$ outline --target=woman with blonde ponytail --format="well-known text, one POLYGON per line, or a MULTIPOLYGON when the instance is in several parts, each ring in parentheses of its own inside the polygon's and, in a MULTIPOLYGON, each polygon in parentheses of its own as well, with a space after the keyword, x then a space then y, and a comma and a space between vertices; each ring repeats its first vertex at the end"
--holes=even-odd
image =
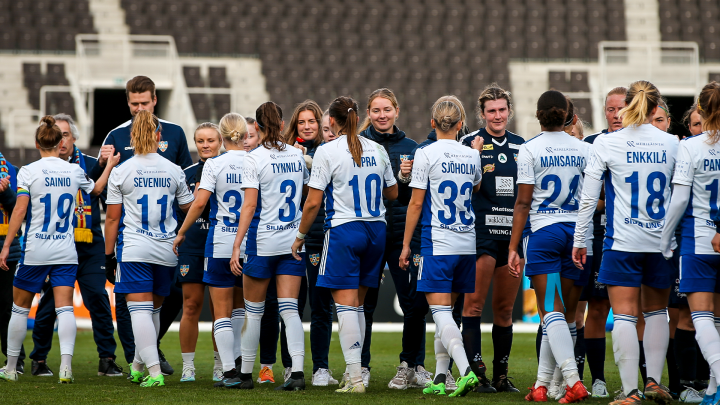
MULTIPOLYGON (((246 153, 241 145, 247 133, 247 125, 245 119, 237 113, 228 113, 220 120, 219 131, 227 153, 207 160, 204 166, 196 197, 175 240, 173 247, 176 253, 185 240, 185 235, 205 210, 206 206, 210 201, 212 208, 209 216, 210 226, 205 247, 205 265, 202 282, 208 286, 213 305, 214 335, 218 353, 222 366, 223 377, 217 385, 231 388, 237 385, 237 367, 240 357, 240 335, 245 315, 242 285, 242 278, 233 274, 230 268, 230 259, 240 217, 240 209, 243 201, 242 178, 242 167, 246 153)), ((244 255, 244 243, 239 254, 244 255)))
POLYGON ((644 395, 659 402, 668 402, 673 399, 667 389, 660 384, 669 340, 669 329, 667 321, 667 307, 671 282, 672 265, 663 258, 660 243, 670 202, 670 185, 678 148, 678 138, 651 125, 661 101, 661 95, 653 84, 645 80, 631 83, 625 98, 626 106, 620 112, 624 128, 597 138, 593 144, 585 174, 582 199, 574 236, 573 261, 581 269, 585 262, 588 224, 596 207, 603 182, 605 187, 607 221, 602 262, 599 271, 598 282, 607 284, 609 297, 616 318, 613 332, 614 350, 626 399, 617 401, 612 404, 633 404, 640 401, 644 395), (647 381, 642 392, 638 388, 638 367, 640 352, 636 326, 641 315, 645 320, 643 347, 646 361, 647 381))
POLYGON ((720 169, 717 153, 717 145, 720 140, 720 83, 712 82, 703 87, 697 102, 697 110, 703 121, 703 133, 686 138, 680 144, 676 168, 673 179, 673 188, 671 202, 662 236, 661 247, 664 256, 669 259, 673 256, 672 241, 675 229, 682 219, 681 239, 677 242, 680 246, 680 293, 686 293, 698 344, 712 371, 710 380, 703 402, 711 403, 717 395, 717 378, 720 374, 720 337, 714 325, 714 317, 720 310, 715 304, 719 296, 716 287, 720 265, 720 234, 716 228, 720 199, 718 173, 720 169))
POLYGON ((363 304, 368 288, 378 288, 382 267, 386 241, 385 207, 381 199, 395 200, 397 196, 397 187, 388 155, 382 146, 368 139, 358 136, 357 127, 359 119, 357 102, 348 97, 339 97, 331 103, 328 110, 330 126, 338 138, 319 147, 315 154, 312 177, 297 235, 291 249, 296 260, 302 260, 301 254, 306 236, 317 215, 324 196, 326 203, 326 229, 325 240, 316 287, 331 288, 340 325, 340 341, 347 366, 345 384, 336 392, 347 393, 365 393, 361 364, 361 356, 365 333, 365 320, 363 304))
POLYGON ((182 211, 187 212, 194 198, 185 181, 185 175, 181 168, 158 154, 158 144, 161 139, 160 124, 158 119, 148 111, 139 111, 133 121, 131 132, 131 144, 134 148, 134 156, 126 161, 113 172, 108 183, 107 211, 105 233, 106 272, 115 273, 115 292, 125 294, 130 313, 136 350, 130 373, 130 381, 144 387, 164 386, 164 378, 161 372, 157 341, 160 324, 160 312, 164 298, 169 295, 177 261, 173 251, 173 243, 177 222, 173 213, 173 207, 176 201, 182 211), (145 366, 150 373, 144 378, 145 366))
POLYGON ((35 142, 41 156, 40 160, 22 167, 17 176, 17 196, 0 257, 0 270, 14 272, 12 314, 8 325, 7 356, 7 365, 0 370, 0 380, 18 381, 17 363, 23 341, 26 335, 28 317, 33 299, 41 290, 48 276, 52 286, 57 316, 61 358, 59 377, 59 383, 70 383, 74 381, 71 363, 75 345, 76 327, 73 309, 73 295, 78 267, 78 258, 74 240, 73 216, 75 212, 76 196, 79 190, 97 196, 103 191, 111 171, 120 159, 120 155, 111 155, 100 178, 94 183, 79 165, 73 164, 59 158, 62 133, 52 116, 44 116, 35 133, 35 142), (11 245, 23 222, 27 217, 26 226, 21 245, 22 256, 16 269, 8 266, 11 245))

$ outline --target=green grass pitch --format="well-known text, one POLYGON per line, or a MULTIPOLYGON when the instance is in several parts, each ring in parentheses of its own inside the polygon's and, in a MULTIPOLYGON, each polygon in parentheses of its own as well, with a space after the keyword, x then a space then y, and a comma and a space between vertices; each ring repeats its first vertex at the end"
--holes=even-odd
MULTIPOLYGON (((311 377, 310 343, 306 341, 305 369, 308 387, 305 392, 273 392, 277 384, 256 384, 254 390, 245 391, 213 388, 212 374, 213 360, 210 333, 200 333, 195 360, 197 381, 192 383, 179 383, 182 364, 177 333, 169 333, 163 340, 162 348, 169 362, 176 370, 175 374, 166 378, 166 387, 144 389, 130 383, 123 377, 97 377, 98 358, 91 332, 78 331, 73 362, 75 383, 71 385, 59 385, 56 377, 35 377, 30 375, 30 360, 26 360, 26 372, 17 383, 0 382, 0 404, 41 404, 45 405, 66 404, 165 404, 238 403, 247 404, 266 403, 289 404, 368 404, 372 403, 398 405, 402 404, 489 403, 495 404, 524 403, 524 396, 536 375, 535 334, 515 334, 510 364, 510 373, 516 386, 521 390, 520 394, 470 394, 463 398, 424 396, 420 389, 390 390, 386 384, 395 374, 401 343, 401 333, 374 333, 372 347, 372 371, 369 391, 364 395, 344 395, 333 392, 336 387, 310 387, 311 377)), ((612 359, 611 340, 609 334, 607 341, 606 375, 610 393, 620 388, 618 373, 612 359)), ((339 380, 344 369, 344 361, 334 333, 330 353, 330 366, 335 377, 339 380)), ((434 373, 433 337, 428 333, 426 343, 426 366, 434 373)), ((57 374, 59 362, 59 345, 55 334, 53 349, 48 359, 51 369, 57 374)), ((483 334, 483 350, 485 362, 491 369, 492 351, 490 334, 483 334)), ((277 382, 282 379, 282 365, 278 362, 274 368, 277 382)), ((33 347, 29 333, 24 343, 28 354, 33 347)), ((610 401, 590 399, 585 404, 605 404, 610 401)), ((585 384, 590 385, 590 375, 586 365, 585 384)), ((119 346, 116 354, 121 355, 122 351, 119 346)), ((253 376, 257 379, 258 365, 253 376)))

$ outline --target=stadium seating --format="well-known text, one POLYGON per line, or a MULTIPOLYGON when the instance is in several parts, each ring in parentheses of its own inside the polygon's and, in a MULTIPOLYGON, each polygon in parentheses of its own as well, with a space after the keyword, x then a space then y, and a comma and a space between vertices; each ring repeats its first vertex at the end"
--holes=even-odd
MULTIPOLYGON (((28 89, 28 101, 34 109, 40 109, 40 88, 44 85, 52 85, 65 86, 70 85, 65 74, 65 65, 61 63, 48 63, 45 76, 41 72, 41 63, 23 63, 23 79, 25 87, 28 89)), ((45 113, 50 114, 56 114, 62 112, 75 116, 75 111, 74 100, 69 92, 52 92, 47 94, 45 113)))
MULTIPOLYGON (((305 98, 312 98, 324 105, 337 95, 346 94, 356 98, 364 109, 367 95, 376 88, 383 86, 392 88, 398 95, 402 111, 397 124, 406 131, 425 130, 426 122, 417 122, 418 115, 427 110, 437 97, 449 93, 459 96, 470 110, 475 107, 475 99, 481 88, 493 81, 510 88, 508 61, 512 58, 535 59, 597 59, 597 43, 601 40, 625 40, 624 8, 622 0, 512 0, 501 2, 486 0, 439 0, 384 2, 373 0, 361 4, 328 0, 316 0, 306 3, 277 0, 262 2, 211 0, 201 4, 192 1, 162 0, 151 2, 140 0, 121 0, 131 34, 173 34, 180 53, 202 55, 227 54, 260 54, 270 97, 288 110, 305 98)), ((220 114, 220 105, 230 105, 219 100, 227 97, 194 94, 190 97, 198 120, 220 114)), ((189 88, 200 75, 189 77, 187 68, 185 74, 189 88)), ((222 87, 214 84, 211 71, 209 87, 222 87)))
MULTIPOLYGON (((229 94, 190 94, 190 99, 196 118, 198 122, 209 121, 218 122, 221 117, 230 111, 231 101, 229 94)), ((230 84, 227 79, 225 67, 209 67, 208 79, 201 77, 200 68, 193 66, 183 66, 183 72, 187 88, 230 88, 230 84)))
POLYGON ((662 41, 694 41, 698 43, 701 57, 706 61, 720 61, 720 3, 715 0, 659 0, 659 6, 662 41))

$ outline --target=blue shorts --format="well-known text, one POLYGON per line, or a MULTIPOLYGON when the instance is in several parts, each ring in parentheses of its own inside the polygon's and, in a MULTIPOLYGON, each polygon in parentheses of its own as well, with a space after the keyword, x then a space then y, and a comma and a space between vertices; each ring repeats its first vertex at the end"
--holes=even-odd
POLYGON ((703 254, 685 254, 680 257, 680 293, 707 292, 713 292, 720 293, 720 277, 717 275, 720 270, 720 255, 703 254))
POLYGON ((17 268, 13 283, 14 286, 23 290, 35 293, 40 293, 43 285, 49 275, 49 281, 52 287, 59 287, 61 286, 74 287, 78 268, 78 264, 46 265, 32 266, 19 264, 17 268))
POLYGON ((116 282, 114 291, 117 293, 144 293, 151 292, 156 295, 166 297, 170 295, 171 285, 175 271, 175 267, 143 262, 118 262, 116 274, 116 282))
POLYGON ((575 223, 562 222, 546 226, 531 234, 528 240, 526 251, 526 256, 525 275, 529 277, 536 275, 560 273, 561 277, 577 281, 580 277, 581 270, 576 267, 572 260, 572 251, 575 223))
POLYGON ((230 266, 230 258, 205 258, 205 269, 202 281, 209 286, 219 288, 231 288, 236 286, 242 288, 242 277, 235 276, 232 272, 230 266))
POLYGON ((265 278, 270 278, 276 275, 292 275, 301 277, 305 276, 306 272, 304 253, 299 253, 303 260, 299 261, 294 258, 291 254, 287 254, 274 256, 267 256, 247 255, 243 267, 243 274, 251 277, 264 279, 265 278))
POLYGON ((324 244, 316 286, 334 289, 358 289, 360 285, 376 289, 379 285, 380 275, 383 265, 386 237, 386 223, 379 221, 353 221, 329 229, 325 234, 324 244))
POLYGON ((203 283, 205 257, 201 256, 181 254, 178 258, 178 263, 176 270, 175 280, 179 283, 203 283))
POLYGON ((447 293, 474 293, 475 289, 475 255, 439 255, 435 256, 427 255, 421 258, 418 274, 417 291, 422 292, 447 293))
POLYGON ((671 285, 672 264, 663 257, 661 253, 646 253, 626 252, 611 250, 604 250, 598 278, 598 282, 613 286, 639 287, 645 285, 650 287, 662 289, 669 288, 671 285))

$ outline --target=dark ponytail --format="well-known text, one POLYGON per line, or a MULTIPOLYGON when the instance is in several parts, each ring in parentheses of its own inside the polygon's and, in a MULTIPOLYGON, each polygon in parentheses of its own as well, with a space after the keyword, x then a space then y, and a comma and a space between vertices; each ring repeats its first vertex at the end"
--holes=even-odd
POLYGON ((361 142, 357 132, 358 122, 358 104, 351 97, 342 96, 335 99, 330 105, 328 109, 329 116, 334 119, 336 126, 333 130, 338 136, 346 135, 350 152, 356 164, 361 167, 361 157, 363 153, 361 142))
POLYGON ((720 139, 720 83, 714 81, 704 86, 698 98, 697 104, 699 113, 703 120, 702 129, 708 132, 708 143, 713 144, 717 143, 720 139))
POLYGON ((282 119, 282 110, 276 103, 269 101, 259 106, 256 111, 256 121, 262 133, 261 144, 267 149, 275 148, 279 150, 285 150, 285 144, 281 133, 282 119))
POLYGON ((58 147, 62 139, 62 132, 56 124, 56 122, 53 116, 47 115, 42 118, 37 129, 36 130, 35 139, 41 150, 52 150, 58 147))
POLYGON ((536 115, 542 127, 547 128, 564 128, 568 113, 568 101, 562 93, 554 90, 550 90, 542 94, 538 100, 536 115))

